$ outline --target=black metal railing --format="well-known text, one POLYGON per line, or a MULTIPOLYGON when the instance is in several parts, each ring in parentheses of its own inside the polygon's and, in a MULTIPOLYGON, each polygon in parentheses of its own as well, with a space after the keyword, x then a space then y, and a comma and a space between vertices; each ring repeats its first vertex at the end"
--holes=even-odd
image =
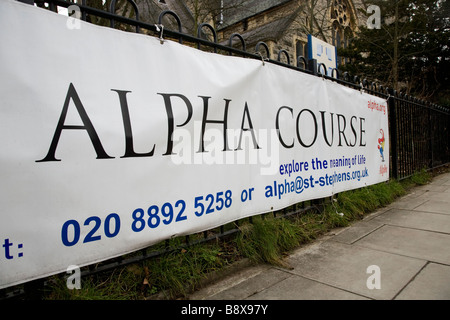
MULTIPOLYGON (((139 8, 133 0, 127 0, 132 6, 135 18, 133 19, 116 14, 116 0, 112 1, 108 11, 96 9, 86 5, 86 0, 77 1, 51 0, 16 0, 50 9, 56 12, 58 6, 66 8, 76 4, 81 13, 81 19, 90 22, 90 15, 105 19, 110 27, 115 28, 118 24, 128 26, 131 32, 146 33, 164 40, 173 39, 183 44, 222 54, 235 55, 251 59, 257 59, 334 81, 342 85, 366 92, 386 99, 388 103, 390 137, 390 177, 400 180, 407 178, 415 172, 425 168, 429 170, 448 164, 450 160, 450 109, 398 93, 382 85, 346 73, 340 74, 339 70, 333 68, 332 77, 321 72, 327 68, 313 60, 308 60, 300 55, 296 60, 296 65, 292 65, 287 51, 283 49, 278 52, 276 61, 272 59, 269 48, 265 42, 258 42, 253 52, 249 51, 243 37, 237 33, 232 34, 228 40, 218 44, 216 30, 210 25, 205 23, 198 25, 197 36, 182 33, 182 21, 174 11, 162 11, 155 23, 140 21, 139 8), (213 36, 213 41, 207 40, 207 31, 213 36), (165 24, 175 26, 177 30, 171 30, 165 24), (286 63, 281 61, 283 56, 286 63), (166 19, 171 19, 170 24, 166 19)), ((98 265, 85 268, 81 276, 105 271, 154 257, 175 250, 168 240, 156 250, 152 247, 142 250, 131 258, 118 258, 106 261, 98 265)), ((186 236, 183 247, 233 235, 240 231, 239 225, 242 221, 234 222, 196 235, 186 236)), ((294 215, 313 209, 320 210, 327 198, 295 204, 285 209, 272 213, 277 217, 294 215)), ((3 297, 17 296, 24 293, 23 288, 3 293, 3 297)), ((43 284, 43 280, 38 280, 28 285, 31 292, 43 284)))
POLYGON ((419 170, 424 169, 435 169, 448 163, 450 158, 449 153, 449 141, 450 137, 449 132, 450 120, 449 109, 408 96, 392 92, 393 96, 389 101, 389 110, 392 115, 390 120, 391 132, 391 141, 396 146, 392 151, 392 158, 394 162, 391 175, 395 178, 400 180, 409 177, 419 170))

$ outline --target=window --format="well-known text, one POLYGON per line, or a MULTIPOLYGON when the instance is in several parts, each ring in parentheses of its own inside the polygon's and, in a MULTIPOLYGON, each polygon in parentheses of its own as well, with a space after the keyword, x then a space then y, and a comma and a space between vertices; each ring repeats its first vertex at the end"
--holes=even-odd
POLYGON ((246 31, 248 28, 248 19, 244 19, 243 22, 243 31, 246 31))
POLYGON ((346 27, 350 26, 350 17, 351 15, 350 6, 348 5, 346 0, 334 0, 334 2, 331 8, 331 23, 334 25, 335 22, 339 24, 339 26, 343 29, 346 27))
POLYGON ((296 60, 299 56, 303 56, 307 61, 308 59, 308 47, 307 43, 299 40, 297 41, 296 42, 296 60))
POLYGON ((303 46, 304 48, 304 46, 302 42, 301 41, 297 41, 296 44, 296 54, 297 58, 299 56, 304 56, 303 46))

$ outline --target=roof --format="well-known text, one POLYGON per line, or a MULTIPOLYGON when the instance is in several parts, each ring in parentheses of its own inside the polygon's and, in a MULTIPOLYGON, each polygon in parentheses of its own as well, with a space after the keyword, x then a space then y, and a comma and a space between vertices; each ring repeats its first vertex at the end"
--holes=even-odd
POLYGON ((287 3, 293 0, 231 0, 227 1, 225 0, 225 9, 223 13, 223 23, 219 29, 225 28, 233 24, 278 6, 287 3))
MULTIPOLYGON (((165 0, 163 4, 155 0, 135 0, 140 12, 140 20, 149 23, 158 23, 158 19, 160 15, 164 10, 168 10, 172 11, 177 14, 181 21, 182 29, 182 33, 191 33, 192 30, 195 29, 194 24, 194 20, 192 14, 185 4, 183 0, 165 0)), ((168 16, 164 19, 163 24, 166 28, 171 30, 178 31, 178 26, 175 20, 172 17, 168 16)))
POLYGON ((255 43, 259 41, 269 41, 267 40, 275 41, 279 40, 284 34, 293 21, 295 14, 290 15, 260 26, 249 31, 241 35, 247 43, 251 44, 255 43))

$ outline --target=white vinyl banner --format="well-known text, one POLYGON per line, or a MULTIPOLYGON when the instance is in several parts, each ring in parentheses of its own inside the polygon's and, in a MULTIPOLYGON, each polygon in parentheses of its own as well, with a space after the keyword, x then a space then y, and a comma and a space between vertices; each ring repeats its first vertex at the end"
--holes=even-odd
POLYGON ((169 41, 160 42, 159 38, 100 27, 11 0, 1 0, 0 5, 0 207, 0 288, 66 271, 70 265, 84 266, 128 253, 173 237, 207 230, 238 219, 281 209, 302 201, 326 197, 344 191, 386 181, 389 172, 388 118, 386 100, 317 77, 262 61, 208 53, 169 41))

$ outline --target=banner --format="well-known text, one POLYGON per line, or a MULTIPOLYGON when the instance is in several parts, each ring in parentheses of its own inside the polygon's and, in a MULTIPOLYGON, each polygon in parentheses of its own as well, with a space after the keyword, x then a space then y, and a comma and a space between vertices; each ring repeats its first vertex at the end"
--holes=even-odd
POLYGON ((68 18, 43 9, 8 0, 0 2, 0 178, 0 250, 0 288, 66 271, 70 265, 84 266, 135 251, 173 237, 204 231, 242 218, 277 210, 305 200, 328 197, 340 192, 388 180, 389 164, 388 118, 386 101, 317 77, 262 61, 208 53, 172 42, 141 34, 128 33, 79 21, 75 24, 68 18))

